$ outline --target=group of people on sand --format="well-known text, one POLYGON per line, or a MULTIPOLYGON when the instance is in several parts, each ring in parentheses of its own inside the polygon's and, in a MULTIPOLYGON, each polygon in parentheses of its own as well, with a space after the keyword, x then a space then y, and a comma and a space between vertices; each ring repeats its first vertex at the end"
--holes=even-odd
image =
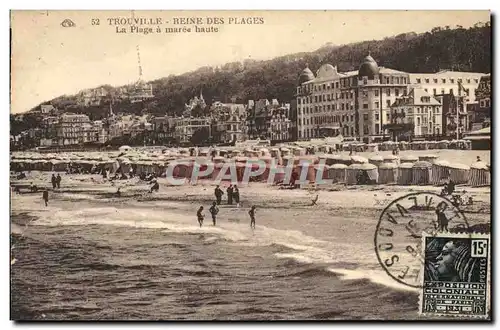
MULTIPOLYGON (((212 205, 209 209, 209 211, 211 215, 213 223, 213 226, 216 226, 217 218, 218 212, 219 214, 219 209, 215 200, 212 205)), ((255 221, 256 207, 254 204, 249 211, 248 213, 250 217, 250 227, 255 230, 255 221)), ((204 208, 203 206, 200 206, 197 212, 197 217, 200 228, 203 226, 205 215, 203 212, 204 208)))
MULTIPOLYGON (((227 198, 228 205, 233 205, 233 200, 236 204, 238 208, 239 207, 240 199, 239 188, 235 185, 230 184, 226 191, 228 200, 227 198)), ((216 200, 216 205, 220 205, 222 202, 222 197, 224 194, 223 190, 221 189, 219 185, 217 185, 214 192, 216 200)))

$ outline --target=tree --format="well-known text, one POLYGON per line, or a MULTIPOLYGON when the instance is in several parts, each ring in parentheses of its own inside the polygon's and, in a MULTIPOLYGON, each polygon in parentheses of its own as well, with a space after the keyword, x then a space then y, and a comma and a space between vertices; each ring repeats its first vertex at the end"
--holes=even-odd
POLYGON ((194 132, 190 139, 191 144, 195 145, 197 146, 206 144, 210 139, 210 134, 209 129, 205 127, 201 127, 194 132))

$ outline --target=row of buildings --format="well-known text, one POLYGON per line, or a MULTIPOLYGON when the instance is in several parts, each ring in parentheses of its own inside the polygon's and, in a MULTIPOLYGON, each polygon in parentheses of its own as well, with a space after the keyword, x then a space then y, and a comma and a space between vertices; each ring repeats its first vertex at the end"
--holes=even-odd
MULTIPOLYGON (((249 100, 246 104, 214 102, 208 107, 202 92, 186 103, 182 115, 177 117, 166 115, 161 117, 125 115, 116 115, 111 108, 104 120, 91 121, 87 114, 62 114, 51 105, 42 105, 39 111, 44 117, 42 127, 23 132, 42 146, 61 146, 91 143, 105 144, 119 137, 142 137, 145 143, 161 144, 169 141, 185 144, 192 142, 194 134, 201 134, 201 140, 208 140, 212 143, 227 144, 257 138, 280 142, 302 140, 340 135, 365 142, 371 142, 397 138, 437 138, 462 136, 465 132, 482 128, 490 124, 491 112, 491 79, 490 74, 448 71, 444 70, 436 73, 409 73, 379 66, 369 54, 364 58, 357 71, 339 72, 336 66, 324 64, 314 74, 307 66, 299 75, 295 99, 288 103, 280 102, 276 99, 249 100)), ((141 82, 112 95, 112 99, 127 98, 134 102, 153 97, 152 86, 141 82)), ((103 100, 111 97, 104 88, 83 92, 80 99, 83 106, 98 105, 103 100)), ((20 136, 11 138, 19 141, 20 136)))
MULTIPOLYGON (((61 113, 50 105, 50 112, 45 112, 41 127, 25 132, 31 138, 36 140, 38 145, 43 147, 56 146, 65 146, 87 144, 105 144, 116 138, 125 137, 132 138, 141 137, 145 143, 159 144, 171 142, 183 144, 189 144, 198 130, 204 132, 200 138, 204 142, 230 144, 256 138, 281 141, 289 141, 297 138, 294 132, 296 119, 293 115, 290 103, 281 103, 276 99, 269 100, 263 99, 255 101, 251 100, 246 104, 215 102, 208 108, 201 92, 200 95, 192 98, 185 106, 182 116, 153 116, 145 114, 141 116, 131 115, 115 114, 111 106, 105 119, 92 121, 86 114, 61 113)), ((14 141, 19 138, 13 137, 14 141)))
POLYGON ((490 115, 490 76, 483 73, 457 72, 444 70, 436 73, 409 73, 379 66, 369 54, 364 59, 356 71, 340 72, 331 64, 323 64, 315 74, 307 67, 300 73, 296 96, 298 140, 304 140, 340 134, 344 137, 353 137, 365 142, 385 140, 390 137, 391 133, 398 130, 413 138, 422 138, 446 136, 461 136, 467 131, 485 125, 490 115))

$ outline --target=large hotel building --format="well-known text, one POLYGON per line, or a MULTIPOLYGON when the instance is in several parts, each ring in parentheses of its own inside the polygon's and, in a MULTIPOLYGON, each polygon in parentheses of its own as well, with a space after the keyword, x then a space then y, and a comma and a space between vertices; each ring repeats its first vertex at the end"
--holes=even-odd
POLYGON ((432 74, 420 74, 408 73, 378 66, 374 59, 369 54, 364 59, 357 71, 338 72, 337 67, 327 64, 322 65, 315 75, 307 66, 299 76, 299 85, 297 89, 297 114, 298 140, 305 140, 325 136, 333 136, 340 134, 344 137, 355 137, 365 142, 377 141, 389 136, 389 132, 383 129, 384 125, 391 123, 391 113, 401 108, 401 104, 407 104, 413 115, 407 118, 416 126, 414 135, 432 134, 439 135, 443 133, 442 108, 436 105, 439 99, 437 95, 452 92, 458 96, 458 83, 461 82, 464 89, 462 92, 468 103, 474 102, 475 90, 483 73, 458 72, 443 71, 432 74), (395 101, 403 97, 407 100, 403 103, 395 101), (426 118, 420 118, 425 112, 426 118), (424 124, 428 126, 417 127, 424 124))

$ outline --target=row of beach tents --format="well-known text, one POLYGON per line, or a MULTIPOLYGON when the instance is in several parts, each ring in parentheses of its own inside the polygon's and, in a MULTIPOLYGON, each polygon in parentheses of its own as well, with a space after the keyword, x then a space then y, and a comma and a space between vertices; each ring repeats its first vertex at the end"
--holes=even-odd
MULTIPOLYGON (((296 155, 292 153, 275 159, 269 154, 263 155, 258 151, 252 157, 238 156, 231 158, 220 156, 211 157, 167 156, 161 154, 156 157, 134 154, 127 154, 117 157, 81 155, 72 155, 68 157, 44 154, 34 155, 19 154, 11 156, 11 171, 67 171, 70 166, 83 168, 88 172, 98 167, 112 173, 119 171, 126 174, 132 169, 136 175, 151 173, 161 177, 166 175, 170 163, 177 162, 171 174, 175 177, 183 178, 190 178, 194 170, 204 171, 207 166, 207 161, 213 163, 213 172, 204 179, 217 179, 220 171, 226 168, 224 164, 228 162, 234 163, 239 181, 243 179, 245 169, 249 167, 257 167, 255 161, 262 161, 266 163, 266 171, 254 179, 258 181, 267 181, 271 172, 272 163, 281 168, 289 165, 293 166, 294 171, 300 174, 303 167, 307 166, 306 180, 315 182, 317 177, 330 180, 337 183, 354 184, 359 184, 359 177, 367 178, 363 183, 378 184, 421 185, 433 185, 442 184, 451 180, 457 184, 466 184, 472 186, 481 186, 490 185, 491 178, 489 165, 484 162, 478 161, 469 166, 461 164, 449 163, 432 154, 420 156, 404 155, 400 157, 392 155, 381 156, 377 155, 367 158, 355 155, 351 156, 336 154, 308 155, 296 155)), ((274 177, 274 182, 282 182, 285 174, 276 173, 274 177)))

